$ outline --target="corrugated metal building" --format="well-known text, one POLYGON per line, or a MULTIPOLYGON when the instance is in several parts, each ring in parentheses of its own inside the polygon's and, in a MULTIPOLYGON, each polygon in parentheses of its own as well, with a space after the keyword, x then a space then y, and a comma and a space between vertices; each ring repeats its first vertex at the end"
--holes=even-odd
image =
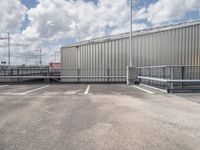
MULTIPOLYGON (((79 81, 85 82, 89 81, 96 82, 103 82, 112 81, 116 82, 125 81, 127 80, 121 76, 126 76, 126 68, 129 64, 129 33, 122 34, 100 38, 95 39, 78 43, 71 45, 61 47, 61 68, 67 70, 63 70, 61 74, 63 76, 113 76, 117 78, 94 78, 66 79, 62 79, 62 81, 79 81)), ((200 65, 200 21, 194 21, 190 22, 154 28, 133 32, 132 45, 133 43, 132 56, 133 66, 146 66, 169 65, 200 65)))

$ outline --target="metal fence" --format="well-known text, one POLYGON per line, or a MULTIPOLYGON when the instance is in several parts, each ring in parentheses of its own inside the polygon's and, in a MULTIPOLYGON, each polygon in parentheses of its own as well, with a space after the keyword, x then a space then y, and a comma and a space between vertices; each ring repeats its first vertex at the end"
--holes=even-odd
POLYGON ((41 68, 17 68, 13 67, 11 68, 0 68, 0 82, 21 82, 29 80, 38 79, 45 79, 45 81, 46 81, 52 77, 55 78, 59 78, 60 76, 60 70, 56 69, 50 69, 45 67, 41 68))
POLYGON ((126 71, 126 67, 125 69, 61 69, 61 81, 64 82, 103 82, 101 83, 108 82, 125 82, 126 80, 126 75, 125 75, 122 73, 126 71))
POLYGON ((123 82, 126 80, 126 76, 120 75, 122 76, 118 76, 117 73, 126 71, 123 69, 119 70, 119 69, 73 69, 60 69, 40 68, 2 68, 4 69, 0 69, 0 82, 13 82, 20 81, 20 82, 28 80, 37 79, 44 79, 48 83, 51 79, 52 80, 60 82, 79 82, 77 83, 84 82, 117 82, 123 82), (98 75, 96 75, 97 73, 98 71, 98 75))
MULTIPOLYGON (((45 82, 50 82, 51 80, 59 82, 104 82, 110 83, 113 82, 122 82, 126 81, 127 76, 122 73, 126 71, 126 69, 68 69, 61 69, 39 68, 0 68, 0 82, 21 82, 34 79, 44 79, 45 82)), ((187 90, 194 92, 195 91, 200 91, 200 66, 150 66, 146 67, 137 67, 137 77, 140 83, 148 84, 153 86, 157 86, 168 90, 168 92, 183 92, 187 90)))
POLYGON ((170 92, 182 91, 184 92, 185 90, 194 92, 195 91, 200 91, 200 66, 153 66, 149 67, 139 67, 138 70, 138 78, 140 83, 148 84, 151 85, 156 86, 167 89, 169 93, 170 92))

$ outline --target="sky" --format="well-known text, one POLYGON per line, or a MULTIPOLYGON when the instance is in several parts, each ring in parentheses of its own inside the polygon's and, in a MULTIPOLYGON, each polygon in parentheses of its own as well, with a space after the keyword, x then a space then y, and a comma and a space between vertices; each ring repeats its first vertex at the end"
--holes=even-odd
MULTIPOLYGON (((61 46, 89 39, 122 33, 129 31, 130 13, 129 0, 0 0, 0 37, 6 37, 9 31, 11 38, 11 65, 18 65, 23 64, 34 65, 39 62, 39 52, 38 50, 41 46, 42 50, 43 64, 48 64, 48 62, 59 62, 59 52, 61 46)), ((181 22, 196 20, 200 20, 200 0, 133 0, 133 7, 132 5, 133 13, 133 30, 139 30, 156 26, 159 26, 181 22)), ((0 61, 7 61, 7 40, 0 40, 0 61)))

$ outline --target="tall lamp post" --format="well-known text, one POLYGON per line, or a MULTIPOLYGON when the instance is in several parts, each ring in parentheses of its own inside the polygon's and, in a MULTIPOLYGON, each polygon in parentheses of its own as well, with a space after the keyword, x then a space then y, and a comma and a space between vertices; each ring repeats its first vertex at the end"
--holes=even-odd
POLYGON ((130 61, 130 68, 133 64, 132 63, 132 0, 130 0, 130 44, 129 55, 130 59, 129 57, 130 61))
POLYGON ((135 84, 137 79, 137 72, 135 67, 133 67, 132 54, 132 2, 133 4, 132 0, 130 0, 130 39, 129 44, 130 42, 129 53, 129 66, 127 66, 127 84, 130 85, 135 84))

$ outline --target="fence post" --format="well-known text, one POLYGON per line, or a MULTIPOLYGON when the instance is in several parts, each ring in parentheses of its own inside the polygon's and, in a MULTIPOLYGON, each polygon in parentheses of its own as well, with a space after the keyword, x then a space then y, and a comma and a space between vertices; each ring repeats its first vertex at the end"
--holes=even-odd
POLYGON ((79 79, 80 73, 80 69, 77 69, 77 78, 78 76, 77 82, 80 82, 80 77, 79 79))
MULTIPOLYGON (((183 65, 181 68, 181 79, 183 80, 185 77, 184 72, 185 74, 185 67, 183 65)), ((184 83, 181 83, 181 87, 183 90, 184 87, 184 83)))
MULTIPOLYGON (((173 67, 172 66, 168 66, 169 68, 169 79, 172 80, 173 78, 173 67)), ((173 90, 173 83, 167 83, 167 92, 169 93, 172 88, 173 90)))
POLYGON ((134 85, 137 81, 137 69, 138 68, 134 67, 127 66, 127 85, 134 85))
POLYGON ((108 75, 107 81, 110 82, 109 77, 110 73, 110 69, 108 67, 107 72, 107 77, 108 75))
MULTIPOLYGON (((150 78, 151 76, 151 69, 150 68, 146 68, 148 69, 148 74, 150 78)), ((148 81, 147 79, 147 84, 150 85, 151 84, 149 79, 148 81)))
POLYGON ((11 69, 11 76, 13 76, 13 69, 11 69))
MULTIPOLYGON (((19 76, 19 69, 17 69, 17 76, 19 76)), ((19 78, 17 78, 17 82, 19 82, 19 78)))
MULTIPOLYGON (((163 77, 162 75, 163 79, 166 79, 166 68, 167 67, 163 66, 163 77)), ((164 87, 164 83, 162 83, 163 89, 164 87)))
POLYGON ((50 82, 49 73, 49 69, 47 69, 47 79, 46 80, 48 84, 50 82))

